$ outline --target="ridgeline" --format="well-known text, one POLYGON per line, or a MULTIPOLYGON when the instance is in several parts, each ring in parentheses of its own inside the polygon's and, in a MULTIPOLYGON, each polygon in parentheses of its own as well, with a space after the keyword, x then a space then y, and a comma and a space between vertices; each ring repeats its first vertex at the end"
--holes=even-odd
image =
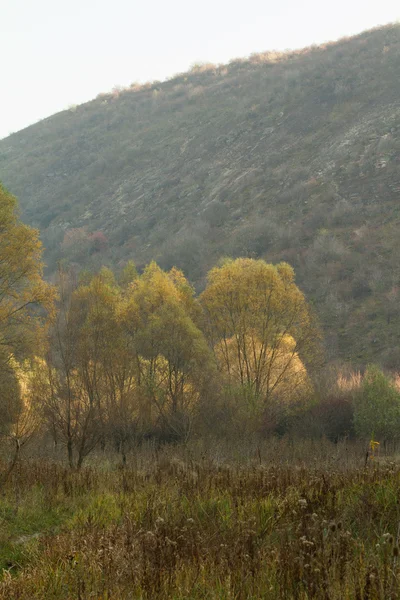
POLYGON ((19 200, 24 221, 39 228, 46 251, 47 273, 50 278, 60 258, 92 269, 102 264, 119 266, 132 258, 139 267, 154 258, 164 269, 176 265, 201 289, 206 271, 223 255, 261 257, 270 262, 288 261, 294 267, 299 285, 314 305, 324 327, 328 357, 346 359, 356 365, 374 360, 393 370, 400 367, 400 297, 400 25, 391 25, 331 44, 285 53, 268 52, 224 65, 200 65, 167 81, 119 89, 57 114, 0 141, 0 179, 19 200))

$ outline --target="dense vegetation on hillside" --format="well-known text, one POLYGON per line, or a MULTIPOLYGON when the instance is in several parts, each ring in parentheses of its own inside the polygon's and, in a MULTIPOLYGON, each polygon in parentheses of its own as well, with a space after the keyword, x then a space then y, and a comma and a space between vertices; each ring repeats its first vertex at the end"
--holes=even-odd
POLYGON ((270 52, 224 66, 200 65, 170 80, 100 95, 96 100, 65 111, 0 141, 0 178, 19 197, 26 221, 40 228, 50 274, 60 258, 96 269, 100 264, 121 265, 132 258, 140 268, 154 258, 165 270, 177 265, 201 289, 207 271, 221 255, 259 257, 275 263, 285 260, 295 267, 299 285, 315 305, 325 329, 328 356, 346 358, 360 364, 374 358, 390 368, 398 368, 400 359, 397 342, 400 331, 399 288, 398 202, 400 191, 399 163, 400 145, 400 27, 396 24, 335 43, 284 54, 270 52))

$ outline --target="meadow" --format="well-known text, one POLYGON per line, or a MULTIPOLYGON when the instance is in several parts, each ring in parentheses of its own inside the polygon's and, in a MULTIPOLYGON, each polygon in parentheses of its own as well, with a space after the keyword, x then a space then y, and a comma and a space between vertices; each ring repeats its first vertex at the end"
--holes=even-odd
POLYGON ((398 598, 400 594, 399 534, 400 530, 400 466, 393 457, 367 456, 365 444, 345 441, 334 444, 327 441, 271 439, 261 443, 244 440, 234 445, 212 440, 191 441, 189 445, 157 447, 149 443, 129 453, 125 467, 116 454, 95 453, 81 470, 70 470, 55 456, 23 457, 2 488, 0 499, 0 598, 58 600, 167 598, 180 599, 305 599, 353 600, 398 598))

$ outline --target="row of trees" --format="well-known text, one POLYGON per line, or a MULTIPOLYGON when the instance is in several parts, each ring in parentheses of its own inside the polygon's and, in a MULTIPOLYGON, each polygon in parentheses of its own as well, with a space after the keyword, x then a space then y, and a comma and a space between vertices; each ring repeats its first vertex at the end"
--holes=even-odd
POLYGON ((55 296, 54 289, 44 282, 42 275, 41 246, 38 236, 38 232, 21 223, 18 216, 16 200, 0 186, 0 387, 1 391, 0 404, 0 434, 9 436, 15 449, 10 469, 17 460, 21 444, 28 440, 34 429, 35 418, 29 404, 24 397, 24 377, 21 366, 25 358, 33 353, 35 346, 43 340, 45 333, 45 324, 52 311, 55 296))
POLYGON ((153 435, 170 439, 185 439, 194 427, 206 427, 220 420, 222 428, 228 418, 242 428, 259 427, 271 407, 279 405, 289 411, 312 397, 312 384, 308 369, 315 364, 318 335, 309 305, 295 283, 293 269, 284 263, 274 267, 261 260, 241 259, 223 261, 209 272, 207 287, 198 298, 182 272, 174 268, 166 272, 153 262, 139 275, 131 262, 118 275, 103 267, 97 274, 82 273, 78 275, 69 269, 60 269, 56 287, 47 285, 42 278, 41 248, 37 232, 22 224, 17 216, 15 200, 2 188, 0 222, 0 322, 2 379, 4 422, 14 425, 14 436, 19 445, 23 437, 20 423, 30 415, 31 429, 39 420, 46 424, 56 444, 65 443, 70 466, 79 465, 95 446, 113 442, 125 456, 127 444, 134 438, 153 435))
POLYGON ((60 268, 55 287, 44 282, 42 274, 41 247, 37 232, 19 222, 15 199, 0 188, 0 368, 2 433, 14 442, 16 461, 21 446, 37 431, 53 440, 54 444, 65 446, 70 467, 79 467, 94 448, 112 445, 120 451, 125 462, 127 449, 132 443, 150 436, 163 440, 186 440, 192 431, 234 435, 273 431, 306 412, 314 421, 341 420, 335 431, 324 431, 328 436, 343 435, 355 428, 360 436, 367 437, 375 433, 389 439, 400 429, 400 396, 384 376, 375 371, 367 372, 362 395, 345 403, 316 404, 318 389, 314 375, 321 365, 321 346, 319 333, 312 311, 295 283, 293 270, 286 262, 276 266, 252 259, 223 260, 209 272, 205 290, 198 297, 182 272, 175 268, 165 272, 155 263, 149 264, 140 275, 132 262, 117 274, 104 267, 95 274, 60 268))
POLYGON ((234 421, 243 428, 259 428, 268 411, 278 404, 288 410, 303 404, 312 396, 312 384, 305 365, 313 362, 317 338, 313 319, 304 297, 295 285, 292 268, 284 264, 275 267, 262 261, 239 259, 225 262, 211 270, 206 288, 198 299, 181 271, 174 268, 166 272, 152 262, 139 276, 132 262, 117 276, 105 268, 95 275, 83 274, 77 279, 70 272, 60 271, 55 313, 50 327, 45 350, 29 362, 29 392, 33 402, 41 410, 56 443, 60 441, 66 444, 70 466, 81 465, 86 455, 97 445, 112 443, 121 451, 124 461, 127 447, 132 440, 149 436, 172 440, 186 439, 192 430, 207 427, 216 419, 234 421))

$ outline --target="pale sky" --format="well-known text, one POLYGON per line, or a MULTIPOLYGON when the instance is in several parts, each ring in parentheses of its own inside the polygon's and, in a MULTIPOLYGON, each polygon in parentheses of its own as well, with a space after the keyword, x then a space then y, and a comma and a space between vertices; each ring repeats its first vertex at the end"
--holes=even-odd
POLYGON ((256 52, 297 48, 336 39, 400 19, 400 0, 260 0, 101 0, 0 0, 0 138, 70 106, 90 100, 99 93, 109 91, 116 85, 126 86, 135 81, 161 80, 188 69, 195 62, 221 63, 256 52))

